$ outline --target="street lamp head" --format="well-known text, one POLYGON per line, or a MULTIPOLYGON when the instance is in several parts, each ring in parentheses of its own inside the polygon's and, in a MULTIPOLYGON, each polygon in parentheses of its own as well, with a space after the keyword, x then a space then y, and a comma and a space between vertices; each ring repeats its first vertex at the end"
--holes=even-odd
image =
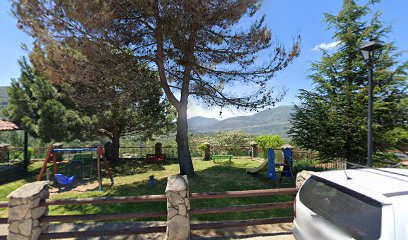
POLYGON ((370 61, 372 58, 374 51, 378 49, 381 49, 383 46, 380 42, 372 40, 362 46, 360 49, 361 52, 365 61, 370 61))

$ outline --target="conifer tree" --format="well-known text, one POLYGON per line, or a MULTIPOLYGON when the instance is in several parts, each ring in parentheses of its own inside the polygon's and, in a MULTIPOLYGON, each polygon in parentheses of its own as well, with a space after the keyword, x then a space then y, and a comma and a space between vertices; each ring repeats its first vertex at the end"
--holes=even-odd
MULTIPOLYGON (((196 97, 207 105, 218 106, 233 106, 241 108, 256 109, 271 106, 282 99, 285 91, 274 91, 269 82, 277 72, 287 67, 300 52, 299 40, 295 40, 290 50, 272 40, 271 32, 265 23, 265 17, 261 17, 253 22, 248 29, 237 28, 239 21, 244 18, 252 18, 260 7, 260 0, 154 0, 138 1, 121 0, 103 1, 85 0, 81 1, 59 0, 12 0, 13 12, 18 19, 21 28, 35 38, 42 47, 54 45, 49 55, 58 54, 62 43, 72 38, 76 41, 84 39, 109 47, 120 52, 130 52, 134 59, 157 70, 159 83, 169 101, 177 111, 177 133, 176 137, 181 174, 191 176, 195 175, 188 144, 187 108, 189 97, 196 97), (230 88, 240 84, 252 90, 238 95, 230 88)), ((80 45, 77 51, 86 51, 80 45)))
MULTIPOLYGON (((312 91, 302 90, 299 96, 301 104, 297 106, 291 120, 292 126, 290 132, 296 144, 307 149, 318 151, 322 157, 327 159, 342 158, 355 163, 365 164, 367 152, 367 114, 368 90, 367 65, 362 58, 359 48, 369 40, 388 41, 387 34, 391 31, 390 27, 385 27, 380 18, 380 13, 374 13, 370 21, 365 21, 371 12, 370 7, 378 1, 373 1, 365 5, 358 5, 355 0, 344 0, 341 11, 337 15, 325 14, 325 20, 334 32, 333 40, 339 43, 334 52, 327 50, 322 50, 322 59, 312 64, 309 77, 315 86, 312 91)), ((374 147, 376 152, 396 147, 406 141, 402 136, 407 133, 408 110, 406 105, 407 97, 407 62, 401 63, 401 52, 398 52, 393 43, 387 43, 380 54, 374 61, 375 70, 374 75, 374 110, 373 125, 374 147)))
POLYGON ((89 118, 81 118, 75 110, 69 109, 62 103, 63 96, 57 90, 50 81, 32 67, 24 57, 19 62, 21 73, 19 79, 13 79, 11 85, 7 90, 10 99, 7 107, 3 111, 6 116, 10 121, 14 122, 30 133, 31 136, 41 139, 44 142, 70 140, 74 138, 79 138, 81 134, 80 128, 90 122, 89 118))

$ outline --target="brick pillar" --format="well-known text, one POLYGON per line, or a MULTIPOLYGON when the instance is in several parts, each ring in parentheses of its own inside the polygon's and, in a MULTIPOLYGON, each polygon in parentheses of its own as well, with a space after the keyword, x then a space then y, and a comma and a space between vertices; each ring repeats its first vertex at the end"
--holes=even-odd
POLYGON ((158 142, 155 144, 155 155, 161 155, 162 153, 162 143, 158 142))
POLYGON ((189 209, 190 211, 189 192, 188 181, 187 176, 175 175, 168 177, 167 188, 166 186, 167 206, 167 223, 166 240, 186 240, 190 239, 190 232, 189 209))
POLYGON ((8 233, 7 240, 36 240, 46 228, 46 224, 38 222, 40 218, 48 214, 48 206, 41 206, 49 196, 48 185, 46 181, 39 181, 27 184, 14 191, 8 195, 9 201, 8 233))

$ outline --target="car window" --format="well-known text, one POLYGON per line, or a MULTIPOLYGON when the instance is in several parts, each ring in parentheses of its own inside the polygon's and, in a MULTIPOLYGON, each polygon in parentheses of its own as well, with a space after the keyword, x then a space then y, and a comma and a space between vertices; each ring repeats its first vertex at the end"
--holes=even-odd
POLYGON ((356 239, 377 239, 380 237, 381 227, 381 204, 363 195, 320 178, 313 176, 305 182, 299 193, 299 197, 301 202, 316 214, 322 217, 336 226, 351 236, 356 239))

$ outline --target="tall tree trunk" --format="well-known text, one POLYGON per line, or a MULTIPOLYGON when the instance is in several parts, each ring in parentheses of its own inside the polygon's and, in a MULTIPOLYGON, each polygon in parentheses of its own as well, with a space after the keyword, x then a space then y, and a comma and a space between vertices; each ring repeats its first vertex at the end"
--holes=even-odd
POLYGON ((119 160, 119 156, 120 140, 120 134, 116 133, 114 133, 113 132, 112 137, 111 157, 112 158, 111 161, 116 162, 120 161, 119 160))
POLYGON ((194 176, 195 174, 188 143, 188 135, 187 112, 187 104, 184 105, 186 106, 181 106, 180 110, 178 111, 177 124, 177 132, 176 139, 178 150, 178 154, 180 169, 180 174, 182 175, 186 175, 190 177, 194 176))

